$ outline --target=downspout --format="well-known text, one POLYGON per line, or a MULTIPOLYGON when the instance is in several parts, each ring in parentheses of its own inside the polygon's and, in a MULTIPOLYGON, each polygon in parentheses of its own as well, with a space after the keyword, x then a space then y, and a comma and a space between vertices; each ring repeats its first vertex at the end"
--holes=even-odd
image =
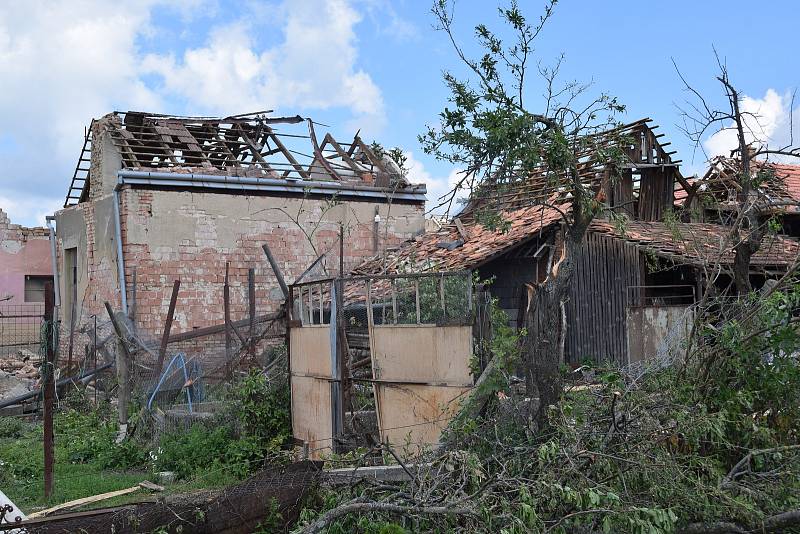
POLYGON ((121 306, 123 313, 127 316, 128 312, 126 288, 124 262, 123 250, 121 234, 121 221, 119 204, 120 200, 118 192, 122 186, 121 178, 119 178, 119 182, 113 191, 113 204, 115 224, 115 237, 117 248, 117 259, 118 275, 120 287, 121 301, 121 306))
POLYGON ((55 231, 52 225, 52 221, 56 218, 53 216, 46 216, 46 225, 49 231, 49 237, 51 253, 51 259, 54 282, 54 303, 56 308, 60 307, 60 284, 58 267, 57 262, 57 257, 56 236, 55 231))

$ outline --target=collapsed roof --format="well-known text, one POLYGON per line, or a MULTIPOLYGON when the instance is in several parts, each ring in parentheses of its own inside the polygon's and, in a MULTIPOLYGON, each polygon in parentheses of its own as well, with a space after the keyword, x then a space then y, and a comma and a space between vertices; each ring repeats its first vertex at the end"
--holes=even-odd
POLYGON ((92 144, 96 136, 107 135, 121 156, 122 169, 133 171, 220 176, 241 176, 284 180, 288 182, 307 181, 334 181, 357 188, 361 186, 425 192, 424 186, 409 184, 396 163, 389 157, 364 142, 357 133, 350 143, 339 142, 328 132, 319 143, 313 121, 299 116, 281 117, 270 116, 268 111, 224 117, 184 117, 128 111, 111 113, 92 122, 85 135, 84 145, 65 202, 64 207, 87 200, 89 192, 92 144))
MULTIPOLYGON (((585 189, 597 192, 603 187, 605 196, 610 206, 620 206, 633 199, 642 205, 642 212, 651 211, 651 204, 657 201, 662 194, 671 195, 676 183, 685 183, 679 169, 680 160, 673 160, 672 155, 676 152, 665 149, 670 143, 660 143, 661 134, 656 133, 658 126, 652 124, 652 119, 645 118, 610 129, 581 137, 577 151, 578 165, 578 178, 585 189), (596 155, 621 142, 625 144, 621 148, 626 156, 626 162, 615 167, 624 176, 616 183, 611 183, 609 166, 603 161, 599 161, 596 155), (665 180, 666 191, 654 191, 642 186, 642 175, 654 172, 661 173, 670 179, 665 180)), ((543 165, 538 170, 523 177, 487 181, 479 186, 459 216, 463 221, 469 220, 481 210, 487 208, 497 211, 507 211, 545 203, 557 205, 569 201, 570 189, 564 185, 573 179, 558 175, 543 165)))
MULTIPOLYGON (((522 179, 516 179, 502 183, 490 182, 481 187, 457 218, 435 231, 424 234, 404 243, 384 257, 372 258, 355 269, 356 274, 394 274, 434 270, 453 271, 477 268, 501 256, 535 257, 542 238, 557 228, 571 208, 570 190, 543 169, 522 179), (494 209, 508 225, 505 232, 488 228, 481 224, 477 215, 484 208, 494 209)), ((631 220, 622 225, 615 225, 606 220, 595 219, 588 231, 602 233, 634 243, 642 250, 672 261, 700 266, 713 263, 732 264, 733 252, 729 241, 730 229, 724 226, 704 223, 660 222, 666 210, 685 197, 692 183, 680 174, 677 161, 670 160, 673 153, 665 150, 648 118, 614 129, 633 141, 626 148, 628 163, 622 165, 622 178, 612 183, 604 166, 593 159, 588 151, 582 152, 579 178, 584 186, 606 202, 613 211, 626 213, 631 220)), ((786 237, 766 235, 760 251, 751 258, 754 266, 783 268, 794 262, 800 252, 800 245, 794 240, 786 237)), ((797 194, 800 198, 800 171, 787 186, 790 195, 797 194)), ((605 146, 604 137, 609 132, 600 132, 591 146, 596 150, 605 146)), ((775 166, 781 173, 789 166, 775 166)))
MULTIPOLYGON (((800 166, 767 162, 756 160, 752 162, 752 172, 757 174, 759 182, 757 190, 766 211, 777 211, 789 213, 800 213, 800 166)), ((721 156, 712 160, 705 175, 697 181, 699 191, 704 195, 715 199, 721 209, 734 207, 737 203, 737 194, 741 189, 738 179, 740 160, 721 156)))

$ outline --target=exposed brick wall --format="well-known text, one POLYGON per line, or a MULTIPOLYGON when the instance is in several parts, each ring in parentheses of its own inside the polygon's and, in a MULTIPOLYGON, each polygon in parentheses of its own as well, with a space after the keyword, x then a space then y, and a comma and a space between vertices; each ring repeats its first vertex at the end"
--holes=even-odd
MULTIPOLYGON (((249 267, 255 268, 256 308, 258 315, 276 310, 283 299, 261 246, 267 243, 290 284, 323 252, 328 252, 327 263, 332 275, 339 271, 339 224, 344 219, 345 237, 345 269, 351 268, 373 254, 373 220, 376 203, 351 202, 332 207, 324 200, 298 199, 222 194, 157 191, 125 188, 121 193, 121 213, 127 288, 131 300, 134 269, 136 273, 136 323, 142 331, 155 335, 161 332, 168 308, 173 279, 181 279, 181 284, 173 331, 180 332, 221 323, 223 319, 223 287, 226 262, 230 263, 231 313, 233 320, 247 317, 247 280, 249 267)), ((381 215, 379 230, 381 248, 396 245, 421 231, 424 224, 423 207, 397 204, 389 208, 384 204, 379 207, 381 215)), ((116 273, 105 273, 105 277, 115 277, 116 273)))

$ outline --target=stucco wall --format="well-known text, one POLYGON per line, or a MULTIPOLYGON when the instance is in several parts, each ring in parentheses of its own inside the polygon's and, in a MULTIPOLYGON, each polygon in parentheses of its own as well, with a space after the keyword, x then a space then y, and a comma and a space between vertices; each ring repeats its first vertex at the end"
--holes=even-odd
POLYGON ((52 265, 47 230, 43 228, 27 228, 11 223, 6 213, 0 209, 0 299, 11 295, 11 300, 4 301, 5 304, 25 304, 25 295, 24 291, 26 275, 52 275, 52 265))

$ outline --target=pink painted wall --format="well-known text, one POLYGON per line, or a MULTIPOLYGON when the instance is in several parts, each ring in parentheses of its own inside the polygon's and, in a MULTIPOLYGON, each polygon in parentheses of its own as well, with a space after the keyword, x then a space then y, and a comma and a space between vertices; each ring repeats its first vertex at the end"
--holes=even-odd
POLYGON ((26 228, 10 223, 6 214, 0 209, 0 299, 10 294, 13 299, 2 302, 6 304, 24 304, 24 281, 26 275, 52 275, 52 268, 49 243, 46 229, 40 228, 26 228))

